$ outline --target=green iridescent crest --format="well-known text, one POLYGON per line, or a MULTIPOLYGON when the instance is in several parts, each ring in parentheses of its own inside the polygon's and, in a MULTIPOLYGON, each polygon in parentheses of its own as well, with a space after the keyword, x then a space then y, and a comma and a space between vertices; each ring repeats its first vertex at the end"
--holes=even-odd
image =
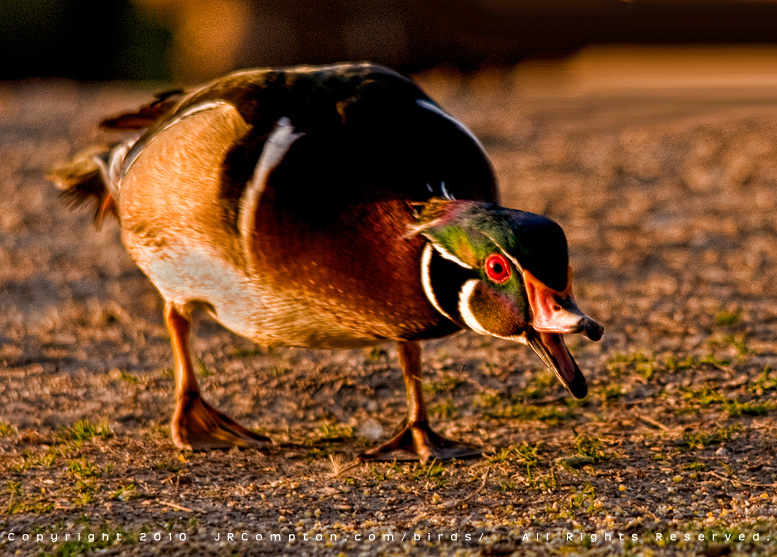
POLYGON ((443 255, 447 255, 471 268, 480 268, 488 255, 501 251, 550 287, 560 291, 564 290, 567 282, 568 258, 567 242, 561 227, 552 220, 532 213, 504 208, 496 205, 478 202, 434 199, 425 204, 413 228, 413 232, 422 235, 431 241, 443 255))

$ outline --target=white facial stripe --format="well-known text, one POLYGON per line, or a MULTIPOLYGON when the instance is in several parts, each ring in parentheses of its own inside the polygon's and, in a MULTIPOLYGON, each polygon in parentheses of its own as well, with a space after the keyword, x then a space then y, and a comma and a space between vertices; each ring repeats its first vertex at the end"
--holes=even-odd
POLYGON ((433 291, 430 276, 430 266, 433 250, 431 244, 427 243, 423 251, 422 256, 421 264, 422 282, 425 293, 429 301, 438 312, 453 322, 455 320, 447 313, 443 309, 440 305, 433 291))
POLYGON ((473 269, 475 268, 465 263, 443 248, 437 244, 433 244, 434 247, 442 257, 448 260, 452 261, 462 267, 469 269, 473 269))
POLYGON ((481 143, 473 133, 462 123, 448 114, 431 102, 427 100, 420 99, 415 102, 423 108, 435 113, 455 124, 459 129, 470 137, 478 146, 484 155, 486 155, 486 151, 481 143))
POLYGON ((459 299, 458 310, 468 327, 477 333, 484 335, 490 335, 490 333, 483 328, 470 309, 470 300, 477 285, 480 280, 474 279, 470 279, 465 282, 459 294, 459 299))
POLYGON ((257 209, 269 175, 280 163, 294 142, 305 133, 293 133, 294 129, 288 117, 282 117, 278 121, 265 143, 251 179, 248 183, 240 201, 238 224, 242 236, 247 239, 253 230, 255 215, 257 209))

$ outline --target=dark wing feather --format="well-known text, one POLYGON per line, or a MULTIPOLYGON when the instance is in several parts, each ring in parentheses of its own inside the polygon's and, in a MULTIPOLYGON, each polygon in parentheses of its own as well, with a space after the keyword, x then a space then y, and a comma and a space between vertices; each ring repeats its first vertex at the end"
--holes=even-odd
POLYGON ((185 91, 181 89, 176 89, 157 94, 153 102, 133 112, 124 113, 117 116, 104 119, 100 123, 100 127, 104 129, 117 130, 139 130, 146 129, 175 107, 185 94, 185 91))

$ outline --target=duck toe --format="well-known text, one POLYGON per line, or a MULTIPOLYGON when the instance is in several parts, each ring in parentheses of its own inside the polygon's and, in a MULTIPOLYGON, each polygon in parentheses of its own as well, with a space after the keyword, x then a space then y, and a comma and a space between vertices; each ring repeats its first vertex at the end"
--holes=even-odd
POLYGON ((441 460, 479 458, 482 454, 481 449, 474 445, 449 439, 437 433, 425 422, 406 424, 391 440, 359 455, 360 460, 387 461, 416 461, 427 462, 433 459, 441 460))
POLYGON ((174 443, 180 448, 199 451, 210 450, 227 450, 233 447, 245 448, 266 449, 271 443, 269 438, 257 434, 246 428, 211 406, 198 393, 180 400, 173 420, 172 429, 174 443))

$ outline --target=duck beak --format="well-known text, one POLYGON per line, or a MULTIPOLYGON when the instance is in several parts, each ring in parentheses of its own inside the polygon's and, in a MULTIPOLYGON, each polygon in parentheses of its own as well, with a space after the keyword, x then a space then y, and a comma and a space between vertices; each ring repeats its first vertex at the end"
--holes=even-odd
POLYGON ((524 282, 533 316, 532 327, 527 339, 529 344, 546 365, 558 378, 571 394, 577 398, 584 398, 588 392, 585 378, 569 352, 562 338, 563 334, 581 333, 590 340, 597 341, 603 336, 603 327, 586 315, 578 308, 571 292, 572 270, 569 266, 567 288, 562 292, 551 289, 526 270, 522 270, 524 282))
POLYGON ((535 352, 550 370, 552 370, 558 379, 573 396, 579 399, 586 397, 588 390, 586 380, 566 346, 561 335, 552 333, 538 333, 527 338, 528 343, 535 352))

